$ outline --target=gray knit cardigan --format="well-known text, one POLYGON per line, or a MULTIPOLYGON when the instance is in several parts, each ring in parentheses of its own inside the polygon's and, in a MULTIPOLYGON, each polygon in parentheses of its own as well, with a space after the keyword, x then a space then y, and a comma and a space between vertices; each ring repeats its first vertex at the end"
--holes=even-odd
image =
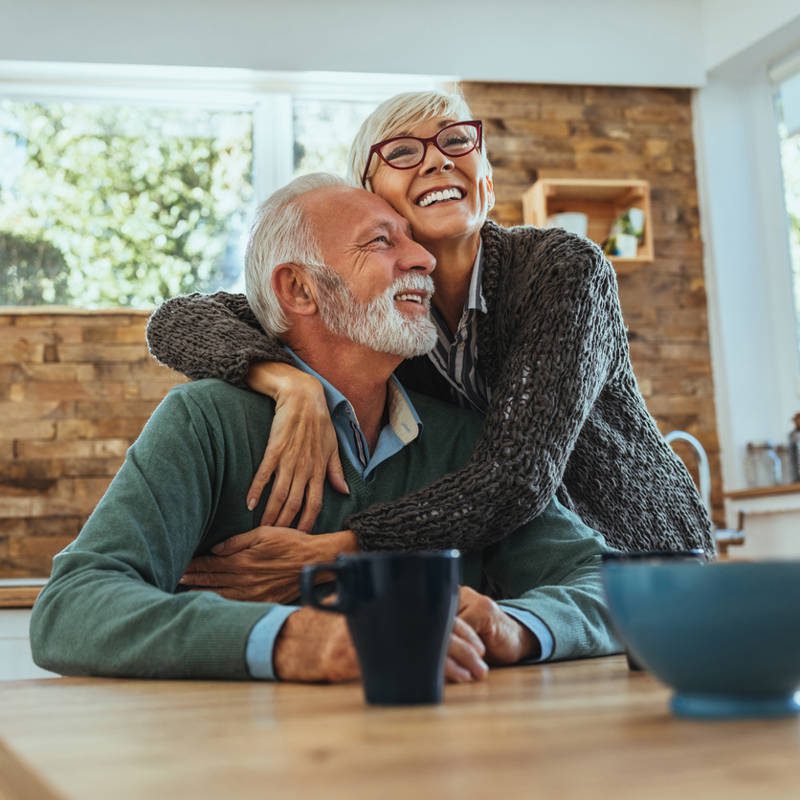
MULTIPOLYGON (((604 533, 611 545, 626 550, 703 548, 713 553, 710 520, 687 470, 663 438, 647 410, 633 373, 614 271, 596 244, 558 229, 544 230, 526 226, 506 229, 490 221, 483 226, 483 289, 489 311, 478 322, 478 360, 492 396, 482 435, 465 467, 404 498, 367 509, 347 521, 362 549, 417 549, 457 547, 469 552, 499 540, 541 512, 555 493, 590 526, 604 533)), ((292 363, 279 343, 264 334, 243 296, 221 292, 211 295, 190 295, 167 300, 153 315, 148 325, 148 345, 156 359, 192 378, 218 377, 242 386, 251 362, 265 360, 292 363)))

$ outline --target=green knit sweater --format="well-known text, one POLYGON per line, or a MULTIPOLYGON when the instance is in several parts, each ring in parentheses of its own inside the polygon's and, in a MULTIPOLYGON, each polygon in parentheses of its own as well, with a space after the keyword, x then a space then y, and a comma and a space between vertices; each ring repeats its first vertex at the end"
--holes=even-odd
MULTIPOLYGON (((31 645, 36 664, 59 673, 141 677, 247 678, 245 651, 250 629, 272 606, 267 603, 230 601, 210 592, 176 592, 176 587, 191 558, 232 535, 258 527, 264 504, 248 513, 242 494, 262 457, 275 408, 272 400, 212 379, 174 388, 155 412, 77 539, 54 559, 52 577, 36 602, 31 621, 31 645)), ((607 653, 617 648, 609 627, 599 579, 599 559, 605 546, 601 537, 553 501, 536 520, 487 550, 463 555, 463 583, 483 591, 491 586, 496 597, 538 615, 553 632, 556 658, 607 653)), ((315 527, 319 531, 338 530, 350 514, 414 491, 466 461, 482 425, 479 418, 418 394, 412 397, 425 428, 417 439, 378 467, 366 482, 348 468, 349 497, 326 488, 322 511, 315 527)), ((457 527, 457 517, 446 522, 457 527)))

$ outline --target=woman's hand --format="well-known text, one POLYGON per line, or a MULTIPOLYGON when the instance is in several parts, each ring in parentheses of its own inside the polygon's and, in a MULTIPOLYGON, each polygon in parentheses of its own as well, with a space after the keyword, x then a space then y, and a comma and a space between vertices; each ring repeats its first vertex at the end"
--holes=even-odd
POLYGON ((321 384, 316 378, 286 364, 269 362, 252 365, 247 380, 250 387, 275 399, 276 410, 265 454, 247 492, 247 507, 252 510, 258 503, 265 486, 274 475, 274 480, 266 507, 261 519, 262 526, 290 526, 302 509, 302 514, 296 526, 299 530, 310 531, 321 509, 325 475, 334 489, 349 495, 338 452, 338 444, 321 384))
POLYGON ((198 556, 191 561, 184 576, 180 580, 180 584, 189 588, 211 590, 229 599, 282 603, 296 600, 300 594, 299 578, 303 565, 334 560, 340 553, 358 550, 354 534, 350 531, 310 535, 294 529, 263 526, 230 538, 213 547, 210 555, 198 556))

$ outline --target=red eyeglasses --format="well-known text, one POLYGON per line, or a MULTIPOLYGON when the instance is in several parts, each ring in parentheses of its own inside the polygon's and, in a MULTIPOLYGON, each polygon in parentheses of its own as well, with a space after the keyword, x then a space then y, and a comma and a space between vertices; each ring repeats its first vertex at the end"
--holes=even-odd
POLYGON ((440 152, 449 157, 458 157, 466 155, 474 150, 480 150, 482 141, 482 123, 479 119, 450 124, 444 127, 434 136, 422 138, 411 136, 394 137, 375 144, 371 146, 361 181, 362 187, 366 187, 366 181, 373 154, 377 154, 380 159, 389 166, 396 169, 410 169, 416 167, 424 160, 428 144, 433 144, 440 152))

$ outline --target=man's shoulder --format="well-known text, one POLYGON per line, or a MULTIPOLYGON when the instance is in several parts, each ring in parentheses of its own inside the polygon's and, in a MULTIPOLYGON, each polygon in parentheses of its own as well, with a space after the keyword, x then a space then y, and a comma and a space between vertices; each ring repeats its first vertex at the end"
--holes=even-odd
POLYGON ((208 419, 214 420, 242 416, 248 418, 259 414, 272 415, 274 408, 274 401, 267 397, 246 389, 240 388, 219 379, 209 378, 189 382, 173 387, 164 399, 162 405, 171 410, 182 406, 191 417, 198 412, 208 419))
POLYGON ((244 403, 251 402, 261 396, 249 390, 240 388, 222 380, 214 378, 209 378, 198 380, 193 380, 177 385, 171 389, 167 396, 201 405, 211 403, 244 403))
POLYGON ((483 418, 476 412, 468 409, 464 409, 439 399, 410 390, 406 390, 409 397, 421 420, 426 431, 435 432, 440 432, 444 435, 452 435, 458 432, 467 432, 477 435, 483 426, 483 418))

